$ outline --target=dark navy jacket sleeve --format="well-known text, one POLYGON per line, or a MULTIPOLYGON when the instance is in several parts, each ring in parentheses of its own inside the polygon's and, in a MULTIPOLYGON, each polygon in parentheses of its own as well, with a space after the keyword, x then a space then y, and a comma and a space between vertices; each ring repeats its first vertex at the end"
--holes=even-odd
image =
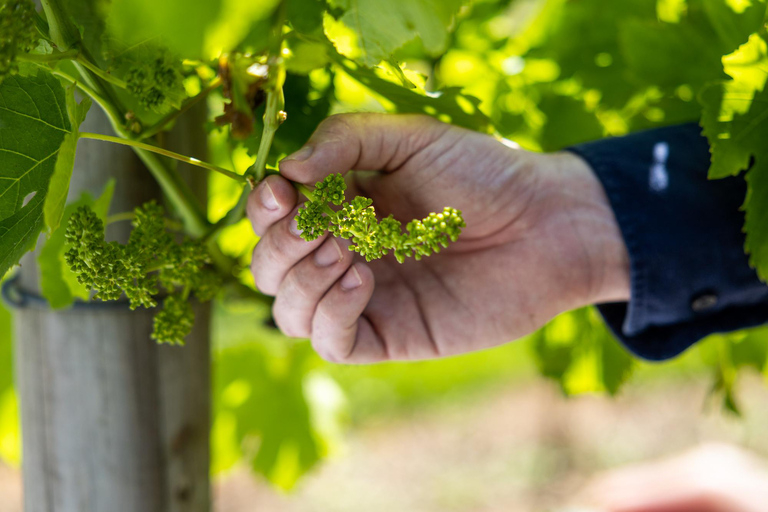
POLYGON ((673 357, 710 333, 731 331, 768 322, 768 286, 759 281, 744 252, 743 213, 740 209, 746 190, 743 177, 735 177, 712 181, 707 179, 710 157, 708 145, 696 124, 686 124, 583 144, 569 149, 583 158, 590 164, 605 188, 629 252, 631 279, 631 300, 627 303, 604 304, 597 306, 610 328, 629 350, 643 358, 657 360, 673 357))

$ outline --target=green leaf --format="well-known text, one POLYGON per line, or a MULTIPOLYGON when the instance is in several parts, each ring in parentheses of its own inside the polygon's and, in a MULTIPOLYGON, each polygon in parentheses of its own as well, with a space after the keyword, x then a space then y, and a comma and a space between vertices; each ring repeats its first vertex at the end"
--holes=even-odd
POLYGON ((221 0, 190 1, 180 0, 112 0, 107 21, 110 36, 123 43, 129 44, 146 40, 159 38, 175 52, 185 57, 198 58, 203 56, 205 35, 209 27, 217 18, 223 3, 221 0))
POLYGON ((409 89, 379 76, 375 70, 362 67, 347 59, 336 60, 344 72, 382 97, 392 103, 392 110, 397 112, 429 114, 445 122, 486 133, 493 131, 491 120, 479 109, 480 100, 462 93, 460 88, 448 88, 432 93, 417 89, 409 89))
POLYGON ((609 331, 595 310, 591 309, 592 334, 598 340, 600 356, 600 368, 603 386, 610 395, 616 395, 622 386, 630 377, 635 365, 634 359, 609 331))
POLYGON ((681 84, 687 84, 699 87, 708 81, 726 78, 722 69, 721 56, 736 47, 727 48, 719 42, 709 26, 695 26, 689 23, 669 24, 650 21, 631 20, 625 23, 621 35, 621 45, 627 64, 638 79, 644 83, 654 84, 662 86, 675 86, 681 84), (691 63, 684 66, 680 63, 691 63))
POLYGON ((44 205, 49 181, 53 173, 60 148, 67 134, 71 133, 71 126, 66 111, 65 91, 58 80, 50 74, 42 71, 35 76, 11 76, 6 78, 0 86, 0 275, 4 274, 27 251, 33 248, 44 223, 44 205))
POLYGON ((704 135, 709 139, 711 155, 710 178, 719 178, 736 175, 749 168, 746 178, 748 189, 744 206, 745 212, 746 250, 750 255, 750 262, 756 269, 761 279, 768 280, 768 147, 765 143, 768 132, 768 90, 765 86, 766 74, 768 67, 768 45, 760 37, 754 36, 734 53, 724 58, 725 69, 734 79, 730 81, 714 84, 703 91, 699 99, 703 107, 701 122, 704 135))
MULTIPOLYGON (((766 14, 766 6, 764 0, 757 0, 752 3, 748 2, 745 7, 740 10, 735 9, 736 3, 722 0, 701 0, 705 14, 722 42, 731 50, 736 48, 745 42, 750 34, 759 30, 766 14)), ((741 6, 746 5, 740 2, 741 6)))
POLYGON ((92 104, 91 99, 86 97, 79 105, 75 100, 74 93, 75 89, 73 85, 67 90, 66 100, 68 113, 72 131, 66 135, 59 151, 53 175, 50 180, 44 206, 45 222, 50 234, 58 229, 65 206, 74 165, 76 149, 79 136, 79 127, 85 119, 86 115, 92 104))
MULTIPOLYGON (((86 301, 89 297, 89 290, 78 282, 76 277, 67 266, 64 260, 65 244, 64 229, 58 229, 48 238, 39 253, 37 258, 40 275, 40 283, 42 294, 47 300, 53 309, 59 309, 69 307, 76 297, 86 301)), ((67 205, 63 213, 64 225, 79 206, 91 206, 98 216, 104 221, 106 217, 115 187, 115 183, 112 179, 106 186, 101 196, 95 202, 88 193, 83 193, 78 200, 67 205)))
POLYGON ((107 23, 109 35, 120 42, 129 44, 149 40, 159 40, 177 54, 185 58, 202 59, 216 58, 223 52, 231 51, 250 35, 252 27, 270 18, 278 4, 278 0, 243 1, 239 0, 211 0, 190 2, 186 0, 112 0, 107 23))
POLYGON ((323 21, 323 14, 325 10, 325 2, 321 0, 286 0, 286 18, 293 28, 304 33, 313 33, 322 29, 323 21))
POLYGON ((90 52, 92 57, 98 60, 102 57, 102 47, 104 43, 103 37, 106 27, 105 17, 109 6, 109 2, 104 0, 60 0, 67 13, 79 30, 85 46, 90 52))
POLYGON ((213 437, 217 447, 231 454, 223 459, 214 460, 214 468, 222 470, 237 461, 237 447, 242 446, 244 440, 259 438, 258 449, 249 451, 246 461, 255 472, 262 474, 274 484, 285 489, 290 489, 301 475, 314 466, 325 452, 322 436, 313 421, 313 412, 307 394, 308 361, 312 354, 308 343, 290 344, 279 357, 270 355, 263 343, 251 343, 222 350, 215 356, 214 408, 215 416, 213 437), (273 364, 273 359, 280 359, 280 365, 273 364))
POLYGON ((371 67, 383 60, 388 60, 395 51, 416 38, 420 38, 427 53, 431 55, 438 55, 444 51, 449 41, 449 30, 452 26, 456 15, 463 3, 463 0, 392 0, 385 2, 378 0, 329 0, 329 5, 341 13, 335 20, 329 19, 326 25, 326 34, 342 54, 371 67))
POLYGON ((534 336, 534 353, 536 362, 543 375, 558 382, 563 392, 569 395, 599 392, 615 395, 630 375, 635 361, 607 330, 604 324, 593 309, 585 308, 561 315, 551 321, 534 336))
POLYGON ((768 165, 764 160, 760 166, 753 167, 746 175, 748 190, 744 206, 745 211, 746 249, 750 256, 750 262, 756 269, 761 279, 768 282, 768 165))
POLYGON ((588 111, 583 101, 567 96, 556 94, 547 94, 542 97, 538 106, 541 111, 547 116, 547 122, 543 127, 539 138, 542 150, 547 151, 554 151, 573 145, 601 138, 605 133, 602 125, 594 113, 588 111), (574 130, 573 126, 578 126, 579 130, 574 130))

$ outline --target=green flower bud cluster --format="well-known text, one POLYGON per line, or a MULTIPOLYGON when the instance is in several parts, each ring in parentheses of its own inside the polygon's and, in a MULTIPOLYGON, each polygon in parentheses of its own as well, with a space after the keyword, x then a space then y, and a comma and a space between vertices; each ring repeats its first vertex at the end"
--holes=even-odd
POLYGON ((390 215, 379 222, 371 199, 360 196, 356 197, 350 202, 345 201, 346 184, 341 174, 332 174, 316 184, 309 200, 300 208, 296 219, 303 238, 308 241, 315 240, 327 232, 352 241, 350 249, 365 257, 367 261, 381 258, 391 252, 400 264, 408 257, 413 257, 417 260, 438 252, 450 242, 456 242, 465 224, 460 211, 446 206, 441 213, 431 213, 426 219, 409 221, 404 232, 400 222, 390 215), (330 205, 342 206, 338 211, 334 211, 330 205))
POLYGON ((0 83, 6 75, 17 72, 18 67, 16 58, 19 53, 27 53, 34 49, 39 38, 35 24, 35 4, 30 0, 0 0, 0 83))
POLYGON ((182 344, 184 339, 191 331, 194 321, 194 314, 190 303, 178 294, 167 296, 163 303, 163 309, 156 314, 154 318, 154 326, 152 337, 159 343, 182 344))
POLYGON ((210 260, 204 245, 195 240, 185 239, 178 243, 173 235, 165 229, 164 209, 153 201, 134 210, 133 227, 127 244, 106 241, 103 221, 87 206, 79 207, 69 219, 65 233, 68 248, 65 254, 65 261, 80 283, 95 291, 94 299, 117 300, 124 294, 128 298, 131 309, 156 307, 160 286, 168 294, 163 303, 163 309, 155 316, 153 338, 161 343, 182 344, 192 328, 193 317, 188 298, 191 292, 201 301, 211 300, 220 289, 221 280, 218 274, 208 267, 210 260))
POLYGON ((184 96, 183 78, 180 61, 167 52, 161 52, 161 55, 146 62, 138 61, 129 70, 126 76, 127 88, 138 100, 143 107, 161 114, 178 107, 179 100, 184 96))

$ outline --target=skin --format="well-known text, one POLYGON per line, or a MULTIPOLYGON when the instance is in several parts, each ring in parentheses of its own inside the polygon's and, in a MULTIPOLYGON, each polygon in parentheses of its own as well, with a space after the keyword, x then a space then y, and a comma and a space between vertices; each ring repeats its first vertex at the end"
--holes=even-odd
POLYGON ((572 153, 538 154, 508 147, 493 137, 441 123, 424 115, 346 114, 330 117, 321 124, 303 148, 280 163, 281 176, 270 176, 250 194, 247 210, 254 229, 261 238, 253 254, 252 272, 258 289, 275 297, 273 313, 278 326, 288 337, 309 337, 317 353, 328 361, 344 363, 370 363, 391 360, 418 360, 453 355, 499 345, 532 332, 561 312, 589 304, 629 300, 628 254, 604 191, 588 165, 572 153), (345 173, 349 187, 347 196, 368 195, 380 215, 392 214, 404 223, 450 205, 462 211, 467 225, 458 241, 436 256, 400 264, 391 256, 368 264, 347 249, 347 241, 327 236, 307 243, 296 232, 297 192, 285 178, 311 186, 332 172, 345 173))
MULTIPOLYGON (((259 290, 275 297, 273 313, 279 328, 288 336, 310 338, 316 351, 329 362, 370 363, 391 360, 415 360, 448 356, 499 345, 532 332, 561 312, 595 303, 630 300, 629 258, 614 215, 601 184, 587 163, 571 153, 537 154, 509 147, 492 137, 444 124, 423 115, 345 114, 326 119, 302 149, 279 163, 282 176, 269 176, 250 194, 247 213, 260 240, 253 254, 252 272, 259 290), (417 262, 398 263, 392 256, 368 264, 347 249, 347 241, 326 236, 309 243, 300 238, 295 222, 298 195, 286 178, 311 186, 335 171, 347 175, 348 197, 368 195, 381 215, 393 214, 404 223, 450 205, 462 211, 467 225, 458 242, 438 254, 417 262)), ((617 471, 594 482, 580 500, 604 512, 758 512, 768 500, 768 478, 763 468, 751 458, 730 448, 708 447, 671 461, 617 471)))
POLYGON ((598 478, 587 487, 578 501, 590 505, 590 509, 606 512, 763 512, 768 502, 768 472, 763 462, 737 448, 726 445, 705 445, 692 451, 668 460, 619 469, 598 478))

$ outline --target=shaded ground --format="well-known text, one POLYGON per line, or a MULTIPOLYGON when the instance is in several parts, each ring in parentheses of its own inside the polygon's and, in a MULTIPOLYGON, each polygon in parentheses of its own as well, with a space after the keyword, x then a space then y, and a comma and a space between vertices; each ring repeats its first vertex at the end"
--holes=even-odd
MULTIPOLYGON (((704 441, 730 441, 768 456, 768 390, 756 377, 743 384, 742 400, 747 416, 741 421, 702 411, 708 380, 658 380, 630 385, 618 399, 591 397, 564 400, 553 386, 539 380, 533 385, 500 388, 449 406, 421 410, 393 420, 372 422, 350 433, 347 446, 302 483, 292 495, 279 494, 239 470, 218 481, 215 491, 215 512, 393 512, 542 512, 561 505, 592 475, 600 470, 626 463, 675 453, 704 441)), ((20 512, 20 483, 17 473, 0 467, 0 512, 20 512)))

